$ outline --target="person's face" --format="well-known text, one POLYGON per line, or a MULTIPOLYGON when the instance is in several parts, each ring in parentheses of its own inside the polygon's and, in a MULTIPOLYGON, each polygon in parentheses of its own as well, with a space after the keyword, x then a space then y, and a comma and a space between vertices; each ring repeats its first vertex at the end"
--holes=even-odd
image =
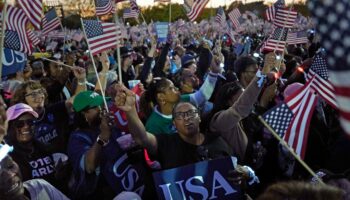
POLYGON ((184 103, 184 104, 179 105, 174 112, 173 121, 174 124, 177 129, 179 134, 183 137, 187 137, 191 138, 195 136, 199 133, 199 128, 200 118, 198 112, 198 110, 192 105, 188 103, 184 103))
POLYGON ((20 172, 19 167, 12 159, 11 157, 7 156, 0 162, 0 199, 4 200, 17 199, 24 194, 24 190, 22 182, 22 177, 20 172))
POLYGON ((162 91, 162 97, 166 103, 174 104, 178 102, 180 99, 180 93, 177 87, 175 87, 173 83, 169 80, 167 80, 168 84, 167 85, 162 91))
MULTIPOLYGON (((184 69, 183 74, 182 72, 182 77, 183 81, 182 85, 186 87, 182 87, 182 89, 187 88, 187 87, 192 89, 192 90, 188 92, 193 92, 193 89, 197 88, 199 84, 199 81, 195 74, 189 69, 184 69)), ((186 92, 185 90, 184 92, 186 92)))
POLYGON ((258 70, 258 65, 256 64, 252 64, 254 65, 249 65, 242 74, 243 77, 242 77, 245 81, 248 85, 254 77, 255 77, 256 73, 258 70))
POLYGON ((189 67, 188 65, 188 69, 194 74, 195 74, 197 69, 197 65, 194 63, 192 63, 189 67))
POLYGON ((45 93, 44 95, 45 90, 44 88, 36 89, 33 90, 29 88, 26 88, 26 92, 25 97, 26 103, 30 106, 36 111, 40 113, 41 111, 44 107, 45 97, 45 93))
POLYGON ((130 56, 125 57, 124 60, 124 66, 127 67, 131 66, 133 61, 131 54, 130 56))
POLYGON ((33 128, 33 121, 36 119, 31 114, 27 113, 25 113, 15 120, 13 124, 14 124, 15 131, 16 135, 16 138, 19 143, 27 143, 31 141, 32 141, 33 137, 34 136, 32 126, 33 128))
POLYGON ((97 106, 86 110, 85 112, 84 110, 84 114, 86 118, 86 119, 90 125, 95 127, 100 125, 101 121, 101 116, 100 118, 101 112, 101 107, 99 106, 97 106))

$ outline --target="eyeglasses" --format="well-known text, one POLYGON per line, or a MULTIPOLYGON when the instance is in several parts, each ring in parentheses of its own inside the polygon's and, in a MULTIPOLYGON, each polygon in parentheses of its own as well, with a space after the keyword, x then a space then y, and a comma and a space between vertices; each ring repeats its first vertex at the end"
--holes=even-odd
POLYGON ((15 127, 18 128, 22 128, 26 125, 31 126, 35 124, 35 120, 31 119, 26 119, 28 120, 17 120, 15 123, 15 127))
POLYGON ((35 98, 39 97, 44 96, 44 91, 45 90, 41 89, 37 91, 35 91, 25 95, 25 97, 31 96, 31 97, 35 98))
POLYGON ((174 118, 178 120, 180 120, 185 119, 186 115, 188 118, 193 118, 198 117, 198 111, 196 110, 190 110, 186 112, 180 112, 174 113, 174 118))

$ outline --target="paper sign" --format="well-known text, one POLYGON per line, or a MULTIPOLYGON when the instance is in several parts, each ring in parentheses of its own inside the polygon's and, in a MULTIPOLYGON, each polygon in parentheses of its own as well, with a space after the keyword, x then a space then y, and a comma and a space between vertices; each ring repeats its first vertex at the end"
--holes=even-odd
POLYGON ((237 159, 233 157, 227 157, 227 158, 205 161, 172 169, 162 171, 154 173, 153 176, 155 183, 156 191, 159 199, 164 200, 187 199, 210 199, 223 200, 242 199, 242 193, 239 187, 233 185, 228 179, 229 175, 229 171, 233 170, 235 165, 236 165, 237 159))
POLYGON ((169 31, 169 24, 166 22, 159 22, 155 24, 157 36, 158 36, 158 42, 165 42, 167 40, 167 36, 169 31))

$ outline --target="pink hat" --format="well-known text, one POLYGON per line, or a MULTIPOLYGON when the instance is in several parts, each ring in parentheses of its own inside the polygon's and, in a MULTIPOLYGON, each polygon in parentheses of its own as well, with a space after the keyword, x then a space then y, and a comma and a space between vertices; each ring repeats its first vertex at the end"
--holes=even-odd
POLYGON ((6 112, 7 118, 9 121, 17 118, 24 113, 28 113, 32 114, 35 118, 38 118, 38 114, 28 105, 23 103, 18 103, 8 108, 8 110, 6 112))
POLYGON ((299 89, 304 86, 303 84, 299 83, 293 83, 289 85, 285 88, 283 95, 284 95, 284 98, 286 98, 293 94, 294 93, 299 89))

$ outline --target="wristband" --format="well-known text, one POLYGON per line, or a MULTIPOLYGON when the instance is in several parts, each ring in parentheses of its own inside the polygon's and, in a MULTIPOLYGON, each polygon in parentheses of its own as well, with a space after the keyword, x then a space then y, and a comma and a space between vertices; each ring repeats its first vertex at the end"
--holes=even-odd
POLYGON ((255 183, 260 183, 259 178, 256 176, 254 171, 248 166, 243 166, 243 168, 245 168, 248 172, 249 173, 249 177, 250 179, 248 180, 248 184, 251 185, 255 183))
POLYGON ((100 146, 105 147, 107 144, 108 146, 109 140, 106 141, 100 138, 100 136, 98 136, 96 140, 97 144, 102 145, 100 146))
POLYGON ((86 81, 80 82, 78 80, 78 85, 82 85, 81 86, 86 84, 86 81))
POLYGON ((260 70, 258 70, 256 74, 256 77, 260 79, 257 81, 257 83, 259 88, 261 88, 263 85, 264 81, 267 76, 263 74, 262 74, 260 70))

